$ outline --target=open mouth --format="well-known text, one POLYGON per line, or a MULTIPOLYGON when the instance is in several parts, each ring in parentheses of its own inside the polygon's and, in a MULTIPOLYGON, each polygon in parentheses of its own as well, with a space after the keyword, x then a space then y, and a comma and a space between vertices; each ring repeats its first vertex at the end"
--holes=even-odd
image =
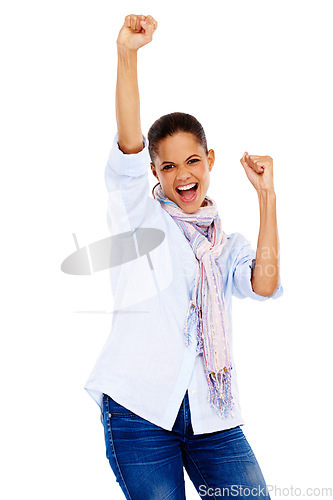
POLYGON ((176 190, 183 202, 191 202, 195 200, 197 194, 198 184, 199 183, 193 183, 188 186, 192 186, 188 189, 184 189, 176 188, 176 190))

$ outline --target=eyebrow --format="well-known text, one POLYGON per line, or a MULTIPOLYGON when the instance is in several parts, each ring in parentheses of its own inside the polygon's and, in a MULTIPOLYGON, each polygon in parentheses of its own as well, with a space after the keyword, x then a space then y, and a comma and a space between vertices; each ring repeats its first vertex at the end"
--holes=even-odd
MULTIPOLYGON (((174 164, 174 162, 170 161, 166 161, 162 162, 160 166, 163 166, 165 164, 174 164)), ((200 155, 196 154, 192 154, 192 155, 188 157, 185 161, 187 161, 194 156, 198 156, 200 159, 200 155)))

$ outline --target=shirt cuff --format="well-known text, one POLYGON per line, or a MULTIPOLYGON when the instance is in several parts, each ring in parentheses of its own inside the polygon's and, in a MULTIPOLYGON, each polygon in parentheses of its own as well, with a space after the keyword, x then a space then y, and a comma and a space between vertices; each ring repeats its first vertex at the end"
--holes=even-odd
POLYGON ((150 159, 146 137, 142 133, 142 137, 144 148, 140 152, 132 154, 127 154, 123 153, 119 147, 118 140, 118 133, 116 133, 114 139, 112 147, 109 156, 108 163, 109 167, 119 175, 124 175, 132 177, 138 177, 146 173, 147 170, 150 163, 150 159))

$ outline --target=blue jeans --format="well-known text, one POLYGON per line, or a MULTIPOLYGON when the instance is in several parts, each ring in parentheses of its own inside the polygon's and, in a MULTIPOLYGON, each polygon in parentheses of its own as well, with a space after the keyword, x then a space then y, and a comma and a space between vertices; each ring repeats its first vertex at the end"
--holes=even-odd
POLYGON ((225 430, 203 434, 193 435, 188 396, 186 392, 172 430, 166 430, 140 417, 116 402, 109 395, 103 394, 103 419, 106 450, 106 456, 126 499, 135 500, 185 500, 184 466, 201 499, 219 499, 224 496, 229 498, 244 499, 270 498, 261 470, 254 454, 240 426, 225 430))

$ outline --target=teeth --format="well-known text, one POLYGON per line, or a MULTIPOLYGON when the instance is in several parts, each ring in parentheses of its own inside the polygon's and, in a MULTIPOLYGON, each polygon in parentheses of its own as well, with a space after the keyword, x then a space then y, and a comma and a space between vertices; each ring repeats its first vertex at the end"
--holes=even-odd
POLYGON ((187 190, 192 188, 197 184, 195 183, 185 186, 178 186, 177 190, 178 189, 181 190, 187 190))

